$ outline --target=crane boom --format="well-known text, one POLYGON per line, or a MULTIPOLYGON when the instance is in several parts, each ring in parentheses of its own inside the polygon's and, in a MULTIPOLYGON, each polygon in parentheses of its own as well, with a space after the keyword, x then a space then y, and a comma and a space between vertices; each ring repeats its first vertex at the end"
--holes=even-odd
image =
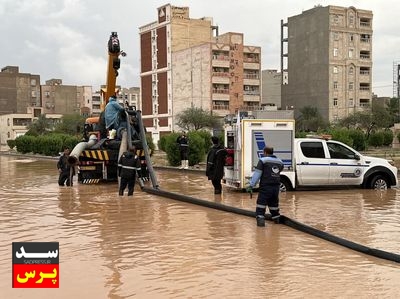
POLYGON ((104 111, 105 107, 108 102, 110 97, 116 93, 116 79, 118 75, 118 71, 120 67, 120 62, 119 55, 125 56, 125 54, 120 48, 120 44, 117 32, 112 32, 109 39, 108 44, 108 62, 106 83, 106 87, 103 89, 101 89, 102 100, 101 105, 101 111, 104 111))

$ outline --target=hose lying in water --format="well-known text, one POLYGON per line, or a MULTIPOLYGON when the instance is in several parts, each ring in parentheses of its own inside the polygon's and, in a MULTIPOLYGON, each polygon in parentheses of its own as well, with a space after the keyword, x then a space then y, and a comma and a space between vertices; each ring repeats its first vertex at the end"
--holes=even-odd
MULTIPOLYGON (((291 219, 281 214, 280 223, 288 226, 292 228, 312 235, 337 244, 359 252, 380 258, 400 263, 400 255, 364 246, 344 239, 319 230, 306 225, 291 219)), ((148 193, 165 197, 172 199, 194 204, 206 207, 255 218, 255 212, 221 204, 220 203, 203 200, 180 194, 170 192, 156 188, 143 187, 142 190, 148 193)), ((266 219, 271 221, 271 216, 267 214, 266 219)))

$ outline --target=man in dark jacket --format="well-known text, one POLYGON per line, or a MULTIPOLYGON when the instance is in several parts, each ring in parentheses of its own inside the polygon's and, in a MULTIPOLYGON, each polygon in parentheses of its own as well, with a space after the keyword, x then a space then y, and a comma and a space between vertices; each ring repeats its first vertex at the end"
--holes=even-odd
POLYGON ((179 147, 181 162, 181 166, 178 168, 183 169, 188 169, 189 165, 188 157, 189 145, 189 141, 187 136, 185 132, 182 132, 182 135, 178 137, 176 142, 178 143, 179 147))
POLYGON ((136 153, 135 147, 131 147, 128 152, 123 153, 119 160, 118 167, 118 171, 120 179, 119 194, 121 197, 124 193, 124 189, 128 186, 128 196, 132 196, 134 191, 134 187, 136 178, 136 173, 140 168, 140 161, 138 157, 135 153, 136 153))
POLYGON ((256 211, 257 226, 265 226, 265 215, 267 204, 272 218, 278 224, 280 215, 279 210, 280 175, 280 173, 284 167, 282 160, 276 157, 273 153, 274 152, 272 147, 264 147, 264 157, 260 158, 250 181, 250 185, 247 189, 247 192, 252 192, 252 189, 260 179, 259 192, 257 200, 256 211))
POLYGON ((218 137, 213 136, 212 141, 213 145, 209 151, 207 157, 206 174, 209 180, 211 180, 214 187, 214 194, 221 194, 222 190, 221 180, 224 174, 224 170, 225 160, 227 153, 226 149, 221 145, 220 145, 218 137))
POLYGON ((67 160, 70 153, 70 149, 66 147, 65 149, 64 147, 64 153, 60 157, 58 163, 57 161, 57 166, 59 173, 59 178, 58 182, 59 186, 64 186, 64 182, 68 186, 72 186, 73 184, 73 176, 75 175, 75 171, 74 166, 69 165, 67 160))

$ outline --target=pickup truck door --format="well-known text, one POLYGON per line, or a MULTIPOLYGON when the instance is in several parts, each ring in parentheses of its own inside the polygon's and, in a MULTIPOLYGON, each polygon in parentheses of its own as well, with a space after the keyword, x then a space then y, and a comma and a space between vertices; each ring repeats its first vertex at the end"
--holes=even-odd
POLYGON ((341 144, 331 141, 327 141, 327 145, 329 153, 330 159, 330 172, 329 185, 357 185, 362 183, 365 167, 363 167, 358 154, 347 147, 341 144))
POLYGON ((317 186, 322 185, 328 185, 329 181, 330 160, 327 155, 326 151, 324 147, 323 141, 317 140, 315 141, 300 141, 298 146, 296 162, 297 178, 299 185, 317 186))

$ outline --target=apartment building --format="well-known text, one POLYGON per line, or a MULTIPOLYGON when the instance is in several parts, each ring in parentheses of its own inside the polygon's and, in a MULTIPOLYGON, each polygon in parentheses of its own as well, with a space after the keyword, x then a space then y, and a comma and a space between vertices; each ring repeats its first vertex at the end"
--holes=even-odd
POLYGON ((48 114, 73 114, 77 113, 86 116, 90 116, 92 112, 93 101, 92 96, 92 86, 83 86, 63 85, 61 79, 50 79, 45 82, 46 84, 41 86, 41 93, 43 113, 48 114))
POLYGON ((362 111, 370 111, 372 95, 372 27, 373 15, 372 11, 359 9, 353 7, 325 6, 327 7, 317 6, 312 9, 305 11, 299 15, 289 17, 287 23, 281 22, 281 42, 282 46, 281 55, 281 64, 285 80, 282 85, 282 107, 294 107, 296 115, 303 106, 312 106, 317 108, 322 116, 331 122, 344 118, 355 112, 362 111))
POLYGON ((215 36, 210 42, 172 53, 172 67, 173 117, 189 107, 198 107, 210 111, 215 115, 223 117, 229 114, 234 114, 239 110, 243 111, 252 110, 259 107, 260 103, 261 82, 260 69, 260 47, 247 46, 243 44, 243 33, 228 32, 222 35, 215 36))
POLYGON ((189 7, 175 7, 168 4, 157 9, 158 16, 156 21, 139 28, 140 32, 141 64, 141 87, 142 97, 141 104, 143 120, 148 132, 152 134, 153 139, 157 142, 162 134, 173 130, 172 114, 173 103, 171 62, 172 64, 172 53, 176 51, 211 41, 212 31, 212 21, 206 18, 198 19, 189 19, 189 7))
MULTIPOLYGON (((281 107, 281 91, 282 73, 277 71, 276 69, 267 69, 262 71, 262 91, 261 106, 275 107, 279 110, 281 107)), ((286 109, 283 106, 282 109, 286 109)))
POLYGON ((133 87, 129 88, 121 88, 118 94, 118 101, 124 105, 125 105, 127 102, 129 106, 132 106, 136 108, 136 110, 141 110, 140 104, 140 88, 138 87, 133 87))
POLYGON ((202 108, 220 116, 235 112, 239 109, 247 110, 260 105, 260 58, 261 52, 260 47, 246 46, 243 42, 243 34, 231 32, 219 35, 217 26, 213 25, 212 18, 206 17, 195 19, 189 18, 189 8, 172 6, 168 4, 159 8, 157 21, 144 26, 140 27, 141 51, 141 75, 142 109, 144 122, 156 143, 162 134, 180 129, 176 126, 176 116, 184 110, 190 107, 202 108))
POLYGON ((28 73, 19 73, 19 66, 6 66, 1 69, 0 76, 0 115, 14 113, 27 113, 27 107, 41 107, 40 92, 40 76, 28 73))

